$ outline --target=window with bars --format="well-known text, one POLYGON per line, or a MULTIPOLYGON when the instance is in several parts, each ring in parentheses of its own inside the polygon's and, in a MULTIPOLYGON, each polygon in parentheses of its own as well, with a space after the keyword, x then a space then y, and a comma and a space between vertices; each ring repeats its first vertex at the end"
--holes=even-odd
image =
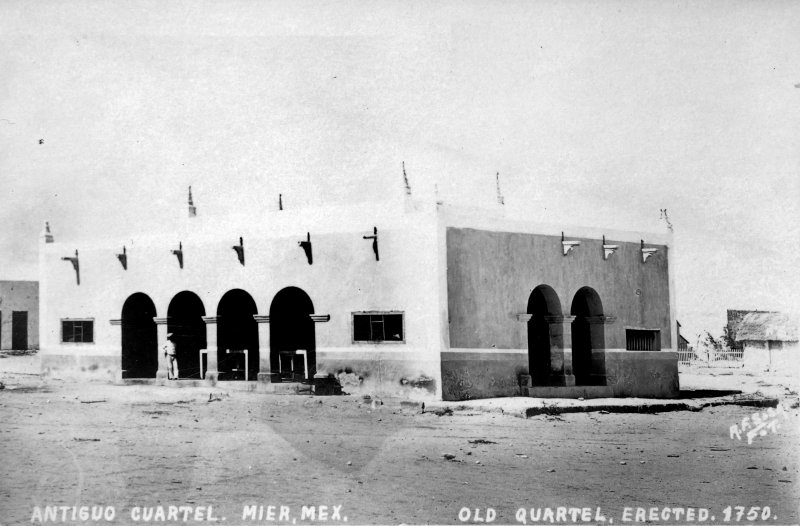
POLYGON ((94 343, 93 332, 93 319, 61 319, 61 339, 62 343, 94 343))
POLYGON ((636 329, 626 329, 626 349, 633 351, 660 351, 660 330, 636 329))
POLYGON ((404 342, 404 312, 388 311, 390 312, 363 312, 353 313, 352 317, 353 323, 353 342, 404 342))

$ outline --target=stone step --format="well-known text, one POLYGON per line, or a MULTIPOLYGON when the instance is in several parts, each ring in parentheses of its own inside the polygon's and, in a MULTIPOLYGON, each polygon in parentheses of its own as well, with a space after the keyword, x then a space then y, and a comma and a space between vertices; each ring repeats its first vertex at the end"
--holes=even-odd
POLYGON ((313 394, 312 387, 310 384, 296 382, 283 382, 279 383, 258 383, 257 391, 275 394, 313 394))
MULTIPOLYGON (((235 380, 213 382, 209 380, 193 379, 186 379, 172 380, 148 378, 136 378, 134 379, 122 379, 121 384, 126 385, 155 385, 178 388, 193 387, 214 387, 218 389, 236 391, 261 392, 275 394, 314 394, 311 385, 307 383, 293 382, 270 383, 264 382, 235 380)), ((323 394, 334 394, 326 392, 323 394)))
POLYGON ((195 387, 215 387, 227 390, 248 391, 256 391, 258 382, 252 381, 235 381, 213 382, 211 380, 193 379, 186 379, 172 380, 148 378, 134 378, 132 379, 122 379, 121 383, 124 385, 155 385, 178 388, 195 387))
POLYGON ((534 387, 523 387, 523 394, 530 397, 541 398, 582 398, 586 399, 595 398, 610 398, 614 396, 613 389, 609 386, 538 386, 534 387))
POLYGON ((156 379, 142 378, 131 378, 129 379, 122 379, 122 384, 127 385, 156 385, 156 379))

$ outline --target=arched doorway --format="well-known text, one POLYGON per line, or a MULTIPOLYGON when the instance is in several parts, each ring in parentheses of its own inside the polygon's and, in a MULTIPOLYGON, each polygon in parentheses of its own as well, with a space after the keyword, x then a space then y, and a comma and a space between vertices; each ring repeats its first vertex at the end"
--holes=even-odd
POLYGON ((247 291, 239 289, 234 289, 227 292, 220 300, 217 310, 217 338, 218 350, 217 355, 220 380, 245 380, 244 370, 246 365, 248 380, 256 380, 259 370, 259 350, 258 327, 253 315, 257 313, 256 303, 247 291), (245 354, 237 351, 241 351, 248 350, 245 361, 245 354))
POLYGON ((168 332, 173 334, 173 340, 175 344, 180 378, 200 379, 200 372, 199 349, 206 349, 206 326, 202 317, 206 315, 202 301, 194 292, 184 291, 177 294, 170 303, 168 309, 168 332))
POLYGON ((153 318, 157 315, 155 306, 151 299, 144 293, 135 293, 128 297, 122 308, 121 333, 122 338, 121 347, 121 360, 122 378, 155 378, 158 370, 158 354, 157 329, 153 318))
POLYGON ((310 298, 302 289, 295 287, 286 287, 277 293, 272 302, 270 309, 270 355, 271 371, 280 372, 281 380, 286 381, 311 380, 316 371, 315 342, 315 329, 314 322, 310 316, 314 311, 314 306, 310 298), (295 352, 299 350, 306 350, 305 355, 295 352))
POLYGON ((603 307, 599 296, 595 290, 589 287, 583 287, 577 291, 573 299, 571 307, 571 315, 576 316, 572 324, 572 356, 573 370, 575 377, 576 385, 592 385, 592 349, 605 349, 603 324, 598 322, 597 317, 603 316, 603 307))
POLYGON ((538 285, 529 296, 527 311, 532 316, 528 322, 528 344, 529 372, 535 385, 545 386, 549 384, 549 378, 551 371, 551 342, 550 325, 546 319, 547 316, 562 316, 560 301, 556 293, 549 285, 538 285))

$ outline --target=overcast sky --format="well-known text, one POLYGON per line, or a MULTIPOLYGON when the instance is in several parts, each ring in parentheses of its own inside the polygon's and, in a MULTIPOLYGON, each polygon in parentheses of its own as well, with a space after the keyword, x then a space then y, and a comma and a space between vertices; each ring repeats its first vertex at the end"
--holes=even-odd
POLYGON ((798 310, 800 155, 800 2, 683 1, 523 2, 133 2, 3 1, 0 11, 0 279, 37 279, 37 243, 43 220, 49 220, 58 241, 120 236, 124 231, 166 228, 185 212, 185 187, 192 184, 200 214, 274 209, 279 191, 292 206, 385 199, 402 190, 402 161, 416 192, 431 192, 435 182, 446 202, 492 205, 495 172, 499 170, 508 213, 543 222, 662 232, 658 209, 667 208, 675 231, 678 315, 690 339, 705 329, 720 334, 727 308, 798 310))

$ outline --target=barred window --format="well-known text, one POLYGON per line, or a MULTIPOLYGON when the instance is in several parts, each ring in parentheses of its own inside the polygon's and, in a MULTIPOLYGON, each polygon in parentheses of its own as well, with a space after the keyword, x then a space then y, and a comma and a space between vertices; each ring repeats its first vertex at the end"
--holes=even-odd
POLYGON ((660 330, 636 329, 626 329, 626 349, 633 351, 660 351, 660 330))
POLYGON ((93 332, 93 326, 94 320, 90 319, 61 319, 61 341, 64 343, 94 343, 93 332))
POLYGON ((353 342, 404 342, 404 312, 388 311, 390 312, 365 312, 353 313, 352 317, 353 321, 353 342))

